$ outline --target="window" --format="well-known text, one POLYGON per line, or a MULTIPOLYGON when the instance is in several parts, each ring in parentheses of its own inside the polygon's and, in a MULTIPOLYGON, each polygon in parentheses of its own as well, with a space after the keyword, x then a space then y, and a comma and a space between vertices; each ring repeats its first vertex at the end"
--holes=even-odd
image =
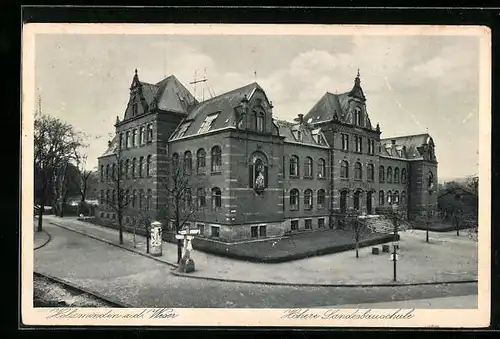
POLYGON ((384 166, 380 166, 379 169, 379 181, 380 183, 384 183, 385 181, 385 171, 384 166))
POLYGON ((129 159, 126 159, 125 164, 124 173, 125 171, 125 179, 128 179, 129 175, 129 159))
POLYGON ((119 170, 119 178, 122 179, 124 174, 124 161, 122 160, 120 160, 119 167, 118 172, 119 170))
POLYGON ((132 133, 132 147, 135 147, 137 142, 137 129, 134 129, 132 133))
POLYGON ((355 191, 353 197, 353 204, 354 210, 359 210, 360 208, 360 194, 362 194, 358 191, 355 191))
POLYGON ((138 177, 142 177, 143 175, 143 168, 144 158, 142 155, 139 159, 138 170, 138 177))
POLYGON ((325 227, 325 219, 323 218, 318 218, 318 228, 321 229, 325 227))
POLYGON ((356 162, 355 165, 354 171, 355 177, 355 179, 360 180, 362 180, 362 166, 360 162, 356 162))
POLYGON ((129 199, 131 199, 130 196, 130 191, 128 188, 125 193, 125 204, 127 205, 129 204, 131 200, 129 199))
POLYGON ((294 130, 294 135, 297 141, 302 141, 302 132, 300 130, 296 130, 295 132, 294 130))
POLYGON ((213 210, 217 210, 221 208, 221 190, 218 188, 216 187, 212 189, 212 208, 213 210))
POLYGON ((324 179, 325 177, 326 168, 325 165, 325 160, 321 158, 318 160, 317 169, 317 175, 318 179, 324 179))
POLYGON ((179 154, 177 153, 173 153, 172 156, 172 167, 173 171, 175 171, 179 170, 179 154))
POLYGON ((399 168, 397 167, 395 167, 394 172, 394 183, 399 183, 399 168))
POLYGON ((355 110, 355 115, 354 113, 355 121, 355 125, 361 126, 362 124, 362 115, 361 110, 358 106, 355 110))
POLYGON ((101 205, 104 204, 104 190, 100 190, 100 203, 101 205))
POLYGON ((407 192, 403 191, 401 193, 401 205, 406 205, 406 193, 407 192))
POLYGON ((363 152, 362 151, 362 137, 360 136, 355 136, 355 151, 359 153, 363 152))
POLYGON ((299 159, 297 156, 293 155, 292 155, 290 159, 290 176, 293 177, 298 177, 299 175, 299 159))
POLYGON ((125 146, 126 148, 130 147, 130 133, 131 132, 127 131, 126 132, 125 146))
POLYGON ((152 142, 153 140, 153 126, 152 124, 148 124, 147 127, 147 142, 152 142))
POLYGON ((257 238, 258 236, 258 226, 251 226, 251 237, 253 238, 257 238))
POLYGON ((319 189, 317 193, 317 209, 323 209, 325 205, 325 190, 321 189, 319 189))
POLYGON ((201 174, 205 173, 206 169, 206 153, 204 149, 199 149, 197 152, 197 173, 200 174, 201 174))
POLYGON ((204 235, 204 231, 205 225, 203 224, 197 224, 197 227, 199 231, 199 233, 202 237, 204 235))
POLYGON ((205 208, 206 204, 205 189, 203 188, 198 188, 197 191, 197 203, 198 209, 202 209, 205 208))
POLYGON ((149 210, 152 208, 152 191, 153 190, 149 189, 147 191, 147 198, 146 205, 146 209, 149 210))
POLYGON ((374 165, 372 164, 368 164, 367 167, 367 180, 370 181, 374 181, 374 165))
POLYGON ((214 146, 211 151, 211 172, 213 173, 217 173, 221 171, 221 166, 222 162, 221 155, 221 148, 218 146, 214 146))
POLYGON ((185 176, 186 175, 191 175, 192 171, 192 154, 190 151, 186 151, 184 154, 184 164, 183 168, 185 176))
POLYGON ((132 192, 132 199, 131 203, 133 209, 134 208, 136 207, 137 196, 137 193, 135 189, 132 192))
POLYGON ((211 226, 211 236, 215 238, 218 238, 220 235, 220 228, 216 226, 211 226))
POLYGON ((116 178, 116 164, 113 163, 112 165, 111 176, 112 180, 115 180, 116 178))
POLYGON ((110 172, 109 164, 107 164, 106 167, 106 181, 109 181, 109 170, 110 172))
POLYGON ((120 133, 119 136, 119 147, 122 148, 123 146, 123 145, 124 139, 123 141, 124 136, 123 133, 120 133))
POLYGON ((305 160, 304 177, 305 178, 312 178, 313 168, 312 170, 312 165, 313 163, 312 158, 308 157, 306 157, 305 160))
POLYGON ((266 237, 267 232, 266 229, 267 227, 264 225, 260 226, 259 227, 259 236, 262 237, 266 237))
POLYGON ((403 168, 401 171, 401 182, 402 184, 406 184, 406 169, 403 168))
POLYGON ((108 190, 106 190, 105 196, 105 200, 106 204, 109 204, 110 202, 110 191, 108 190))
POLYGON ((428 173, 427 182, 427 187, 428 189, 432 189, 433 187, 433 176, 432 172, 430 172, 428 173))
POLYGON ((296 189, 292 189, 290 192, 290 196, 289 200, 290 206, 290 210, 298 210, 299 208, 299 191, 296 189))
POLYGON ((132 112, 133 116, 136 116, 138 112, 138 106, 136 102, 134 102, 132 106, 132 112))
POLYGON ((259 132, 264 132, 264 113, 260 112, 262 113, 258 113, 256 119, 256 130, 259 132))
POLYGON ((145 129, 142 125, 142 127, 140 127, 139 140, 140 145, 144 144, 145 142, 145 129))
POLYGON ((342 150, 347 151, 349 150, 349 135, 344 133, 341 133, 342 146, 342 150))
POLYGON ((143 208, 144 193, 143 189, 140 189, 138 195, 138 208, 141 209, 143 208))
POLYGON ((297 231, 298 229, 298 225, 299 221, 297 220, 292 220, 291 223, 291 231, 297 231))
POLYGON ((149 155, 147 156, 146 169, 146 176, 150 176, 151 174, 151 155, 149 155))
POLYGON ((100 170, 100 180, 103 181, 104 181, 104 165, 101 165, 100 170))
POLYGON ((198 133, 204 133, 209 131, 210 130, 219 114, 220 113, 216 113, 207 116, 201 125, 198 131, 198 133))
POLYGON ((387 169, 387 178, 386 176, 387 183, 392 183, 392 168, 389 166, 387 169))
POLYGON ((347 161, 345 160, 344 159, 341 163, 341 166, 340 177, 346 179, 349 177, 349 165, 347 161))
POLYGON ((189 126, 191 125, 192 121, 190 121, 182 124, 179 129, 175 136, 175 138, 179 138, 184 136, 189 126))
POLYGON ((311 230, 312 228, 312 219, 305 219, 305 229, 311 230))
POLYGON ((135 178, 136 170, 136 158, 133 158, 132 161, 131 174, 132 178, 135 178))
POLYGON ((374 153, 374 143, 375 141, 371 139, 368 139, 368 154, 373 155, 374 153))
POLYGON ((384 191, 380 190, 382 191, 379 191, 379 205, 382 206, 383 206, 385 201, 384 196, 384 191))
POLYGON ((393 196, 392 202, 395 204, 399 204, 399 193, 398 191, 394 191, 393 196))
POLYGON ((191 211, 192 207, 192 193, 190 188, 186 188, 184 192, 183 201, 184 199, 184 210, 187 211, 191 211))
POLYGON ((392 202, 392 193, 389 189, 389 191, 387 191, 386 197, 386 201, 389 206, 392 202))
POLYGON ((313 194, 311 189, 306 189, 304 193, 304 209, 312 209, 313 202, 312 200, 312 196, 313 194))

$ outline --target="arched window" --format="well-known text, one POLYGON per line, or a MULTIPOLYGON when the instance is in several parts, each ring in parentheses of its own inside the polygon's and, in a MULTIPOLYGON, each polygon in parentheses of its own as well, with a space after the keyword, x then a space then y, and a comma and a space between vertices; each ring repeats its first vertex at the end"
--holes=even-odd
POLYGON ((384 195, 384 191, 380 190, 382 191, 379 191, 379 205, 382 206, 383 206, 385 202, 384 195))
POLYGON ((406 169, 403 168, 401 171, 401 182, 402 184, 406 184, 406 169))
POLYGON ((197 203, 198 209, 202 209, 205 208, 206 204, 205 189, 203 188, 198 188, 197 191, 197 203))
POLYGON ((399 183, 399 168, 397 167, 395 167, 394 172, 394 183, 399 183))
POLYGON ((388 165, 387 172, 387 183, 392 183, 392 168, 389 166, 388 165))
POLYGON ((403 191, 401 193, 401 205, 405 206, 406 204, 406 193, 407 192, 403 191))
POLYGON ((136 158, 133 158, 132 161, 131 174, 132 178, 135 178, 136 172, 136 158))
POLYGON ((153 126, 152 124, 148 124, 147 127, 147 140, 148 142, 152 142, 153 138, 153 126))
POLYGON ((115 180, 116 176, 116 164, 113 163, 111 167, 111 179, 114 180, 115 180))
POLYGON ((125 148, 131 147, 130 146, 130 133, 131 132, 127 131, 125 133, 126 138, 125 136, 125 148))
POLYGON ((130 167, 129 163, 129 159, 126 159, 125 162, 124 169, 124 173, 125 179, 128 179, 129 175, 129 167, 130 167))
POLYGON ((110 172, 109 164, 107 164, 106 167, 106 181, 109 181, 109 170, 110 172))
POLYGON ((101 205, 104 204, 104 190, 100 190, 100 203, 101 205))
POLYGON ((214 187, 213 189, 212 187, 212 208, 213 210, 217 210, 221 208, 221 191, 218 187, 214 187))
POLYGON ((304 177, 307 178, 312 178, 313 170, 312 165, 313 167, 313 162, 311 157, 306 157, 305 160, 304 177))
POLYGON ((325 172, 326 172, 325 160, 321 158, 318 160, 317 169, 317 175, 318 179, 322 179, 325 178, 326 174, 325 172))
POLYGON ((106 204, 109 204, 110 200, 110 191, 108 190, 106 190, 106 194, 105 199, 106 204))
POLYGON ((354 168, 355 174, 355 179, 361 180, 362 178, 362 166, 360 162, 356 162, 355 165, 355 170, 354 168))
POLYGON ((191 175, 192 171, 192 154, 190 151, 186 151, 184 154, 184 174, 187 175, 191 175))
POLYGON ((139 138, 139 142, 141 145, 145 143, 145 129, 142 125, 140 128, 139 138))
POLYGON ((222 162, 221 155, 221 148, 218 146, 213 146, 211 152, 211 171, 212 173, 216 173, 221 171, 221 166, 222 162))
POLYGON ((344 190, 340 192, 340 209, 341 213, 345 213, 347 210, 347 196, 348 192, 345 190, 344 190))
POLYGON ((205 173, 206 169, 206 153, 204 149, 203 148, 199 148, 197 152, 197 173, 200 174, 205 173))
POLYGON ((345 160, 344 159, 341 163, 341 170, 340 174, 341 178, 348 178, 349 176, 349 165, 347 161, 345 160))
POLYGON ((143 176, 144 157, 142 155, 139 159, 138 170, 138 176, 141 177, 143 176))
POLYGON ((137 197, 137 193, 135 189, 132 192, 132 199, 131 204, 133 209, 134 208, 136 207, 137 197))
POLYGON ((353 197, 353 204, 354 210, 358 211, 360 208, 360 191, 355 191, 353 197))
POLYGON ((150 176, 151 174, 151 155, 149 155, 147 156, 146 169, 146 176, 150 176))
POLYGON ((137 129, 134 129, 132 133, 132 147, 136 146, 137 140, 137 129))
POLYGON ((119 134, 119 144, 118 144, 120 148, 123 148, 124 144, 124 134, 123 132, 119 134))
POLYGON ((368 164, 367 167, 367 180, 370 181, 374 181, 374 165, 372 164, 368 164))
POLYGON ((434 185, 434 180, 432 172, 428 172, 427 181, 427 187, 428 189, 432 189, 434 185))
POLYGON ((151 207, 152 203, 152 190, 150 189, 147 190, 147 194, 146 209, 149 210, 150 210, 152 206, 151 207))
POLYGON ((259 132, 264 132, 264 113, 261 112, 256 114, 256 130, 259 132))
POLYGON ((385 181, 385 171, 384 166, 379 166, 379 181, 380 183, 384 183, 385 181))
POLYGON ((290 172, 291 173, 289 173, 291 177, 298 177, 299 175, 299 160, 298 156, 294 155, 293 154, 290 158, 290 169, 289 167, 290 172))
POLYGON ((128 188, 125 193, 125 205, 128 205, 130 202, 130 191, 128 188))
POLYGON ((295 189, 295 188, 290 191, 290 196, 289 200, 290 206, 290 210, 298 210, 299 208, 299 193, 298 189, 295 189))
POLYGON ((386 197, 386 201, 388 205, 392 204, 392 193, 389 189, 389 191, 387 191, 386 197))
POLYGON ((355 124, 359 126, 363 125, 362 124, 362 116, 361 109, 358 107, 356 107, 355 110, 355 124))
POLYGON ((396 192, 395 190, 393 194, 393 198, 392 200, 393 204, 399 204, 399 193, 396 189, 396 192))
POLYGON ((101 165, 100 170, 100 180, 103 181, 104 181, 104 165, 101 165))
POLYGON ((323 209, 325 206, 325 190, 323 189, 319 189, 317 193, 317 209, 323 209))
POLYGON ((304 209, 312 209, 313 203, 313 193, 311 189, 306 189, 304 192, 304 209))
POLYGON ((111 193, 111 202, 112 206, 114 206, 116 201, 116 191, 114 188, 111 193))
POLYGON ((140 189, 138 195, 139 193, 138 200, 138 208, 141 209, 143 208, 144 193, 143 189, 140 189))
POLYGON ((124 175, 124 163, 123 159, 121 159, 119 165, 119 170, 118 168, 119 173, 118 174, 120 179, 123 179, 124 175))

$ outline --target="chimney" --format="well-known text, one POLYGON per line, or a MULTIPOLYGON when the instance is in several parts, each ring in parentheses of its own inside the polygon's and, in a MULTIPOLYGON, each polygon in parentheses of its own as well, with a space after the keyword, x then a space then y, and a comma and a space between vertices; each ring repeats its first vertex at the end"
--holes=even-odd
POLYGON ((303 119, 304 115, 302 114, 298 114, 298 120, 299 124, 303 125, 301 124, 303 124, 303 119))
POLYGON ((395 146, 396 144, 396 140, 394 139, 392 140, 390 141, 392 141, 392 145, 395 146))

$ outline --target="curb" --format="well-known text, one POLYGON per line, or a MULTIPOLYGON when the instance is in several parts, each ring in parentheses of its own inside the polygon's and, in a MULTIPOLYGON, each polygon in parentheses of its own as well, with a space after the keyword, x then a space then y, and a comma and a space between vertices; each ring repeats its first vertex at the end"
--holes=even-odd
POLYGON ((114 300, 112 298, 106 297, 99 293, 90 291, 85 288, 83 288, 67 281, 47 274, 44 274, 34 271, 33 274, 47 279, 48 280, 64 285, 70 288, 70 289, 85 293, 99 299, 103 300, 108 303, 112 304, 120 308, 132 308, 132 306, 125 303, 114 300))
POLYGON ((46 231, 47 230, 42 229, 42 232, 46 234, 48 237, 47 241, 45 242, 41 245, 33 249, 36 250, 37 250, 47 245, 52 239, 52 238, 51 234, 46 231))
POLYGON ((257 284, 264 285, 283 286, 306 287, 346 287, 350 288, 363 287, 389 287, 412 286, 438 285, 457 284, 478 283, 478 279, 472 280, 461 280, 449 281, 431 282, 409 283, 396 283, 374 284, 317 284, 299 283, 255 281, 248 280, 248 281, 232 279, 226 279, 210 277, 195 276, 184 273, 174 272, 176 271, 170 271, 172 275, 194 279, 235 283, 257 284))
POLYGON ((128 251, 148 258, 156 261, 170 266, 176 269, 179 265, 175 264, 161 260, 154 256, 139 252, 129 248, 123 246, 104 239, 91 235, 87 233, 75 230, 69 227, 64 226, 56 223, 52 221, 47 221, 51 224, 69 231, 71 231, 85 236, 105 243, 128 251))

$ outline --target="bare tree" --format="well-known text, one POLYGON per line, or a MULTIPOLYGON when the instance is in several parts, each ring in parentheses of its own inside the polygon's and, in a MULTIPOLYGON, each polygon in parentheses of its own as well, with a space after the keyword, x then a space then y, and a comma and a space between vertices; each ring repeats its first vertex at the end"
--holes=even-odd
POLYGON ((360 219, 357 214, 350 218, 349 222, 351 225, 355 242, 355 246, 356 258, 359 258, 359 244, 361 240, 370 230, 368 229, 364 220, 360 219))
POLYGON ((138 227, 139 228, 144 229, 146 236, 146 253, 149 253, 150 251, 149 243, 150 239, 150 228, 152 221, 151 215, 149 211, 149 205, 148 207, 149 202, 147 202, 145 207, 140 209, 140 210, 135 219, 134 227, 138 227))
MULTIPOLYGON (((188 163, 188 160, 184 160, 182 166, 179 159, 175 155, 170 158, 167 177, 160 180, 160 182, 167 193, 168 204, 164 212, 168 221, 173 222, 173 231, 177 233, 194 220, 192 218, 196 210, 195 206, 197 202, 193 197, 189 180, 192 170, 192 163, 188 163)), ((182 240, 177 239, 177 264, 182 260, 182 240)))
POLYGON ((50 199, 50 193, 51 184, 55 186, 62 181, 64 187, 64 179, 60 176, 66 173, 67 164, 73 159, 73 150, 83 145, 78 134, 70 124, 64 122, 57 118, 42 114, 40 109, 35 113, 34 132, 34 160, 35 174, 37 178, 37 182, 40 186, 37 190, 39 194, 38 226, 36 231, 41 231, 43 214, 45 207, 50 199))
POLYGON ((479 183, 479 177, 476 175, 471 175, 473 176, 468 176, 465 183, 466 187, 476 194, 477 195, 478 195, 479 183))
POLYGON ((87 155, 79 152, 75 149, 75 162, 78 173, 78 177, 73 177, 73 179, 78 186, 79 190, 80 199, 79 210, 79 214, 83 212, 87 197, 88 188, 89 180, 91 176, 94 172, 94 170, 89 170, 86 168, 87 162, 87 155))

